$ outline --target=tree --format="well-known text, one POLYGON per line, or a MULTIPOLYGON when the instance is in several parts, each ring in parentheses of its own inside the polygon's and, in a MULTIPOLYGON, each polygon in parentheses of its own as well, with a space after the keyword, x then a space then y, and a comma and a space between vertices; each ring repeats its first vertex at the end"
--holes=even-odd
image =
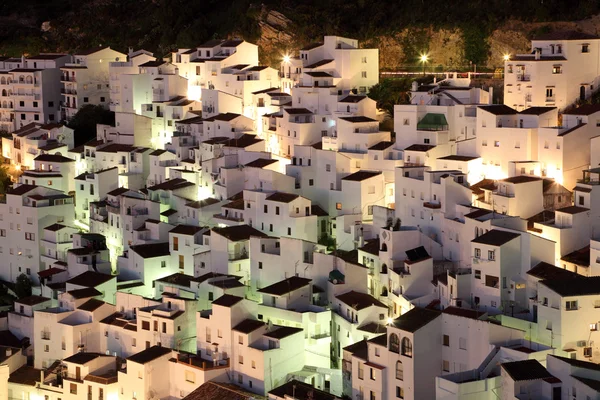
POLYGON ((87 142, 96 138, 96 124, 114 125, 114 113, 99 105, 85 104, 87 105, 82 106, 72 119, 68 122, 67 126, 74 129, 75 145, 77 146, 87 142))
POLYGON ((26 297, 31 296, 32 292, 32 284, 28 276, 23 273, 17 277, 15 285, 15 290, 14 288, 15 293, 19 299, 26 297))

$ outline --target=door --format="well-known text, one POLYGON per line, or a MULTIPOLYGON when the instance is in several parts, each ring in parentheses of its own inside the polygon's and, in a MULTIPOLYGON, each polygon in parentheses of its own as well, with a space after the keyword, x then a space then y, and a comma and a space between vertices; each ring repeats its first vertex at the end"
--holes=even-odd
POLYGON ((585 88, 586 87, 582 86, 580 88, 580 100, 585 100, 586 95, 585 92, 585 88))
POLYGON ((78 365, 78 367, 76 367, 76 378, 77 380, 81 380, 81 369, 78 365))

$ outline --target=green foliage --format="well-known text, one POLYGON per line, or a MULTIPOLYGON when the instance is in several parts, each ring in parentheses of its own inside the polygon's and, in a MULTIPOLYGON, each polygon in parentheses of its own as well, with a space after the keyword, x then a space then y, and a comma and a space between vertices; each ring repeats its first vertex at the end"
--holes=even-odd
POLYGON ((15 284, 15 289, 14 289, 16 296, 20 299, 26 297, 31 296, 32 292, 32 283, 28 276, 23 273, 17 277, 15 284))
POLYGON ((11 184, 11 178, 8 172, 8 167, 5 165, 0 165, 0 195, 5 195, 8 189, 11 184))
POLYGON ((469 24, 462 27, 463 52, 463 57, 465 61, 480 65, 485 64, 490 53, 490 46, 487 39, 489 35, 489 28, 482 27, 481 25, 469 24))
POLYGON ((96 138, 96 124, 103 124, 114 125, 114 113, 99 105, 86 104, 80 108, 73 118, 67 123, 68 127, 74 129, 75 145, 80 145, 88 141, 96 138))
POLYGON ((369 91, 369 97, 377 102, 377 108, 384 110, 389 118, 393 118, 393 109, 395 104, 408 104, 409 100, 408 90, 410 90, 412 82, 415 78, 384 78, 377 84, 371 87, 369 91))
MULTIPOLYGON (((420 56, 429 53, 429 36, 426 30, 422 29, 415 29, 409 31, 401 40, 400 42, 402 46, 403 54, 403 58, 401 61, 403 64, 416 65, 420 62, 420 56)), ((430 59, 428 63, 432 63, 430 59)))
POLYGON ((328 235, 324 235, 318 240, 318 244, 325 246, 327 246, 327 250, 330 251, 334 251, 336 247, 336 239, 328 235))

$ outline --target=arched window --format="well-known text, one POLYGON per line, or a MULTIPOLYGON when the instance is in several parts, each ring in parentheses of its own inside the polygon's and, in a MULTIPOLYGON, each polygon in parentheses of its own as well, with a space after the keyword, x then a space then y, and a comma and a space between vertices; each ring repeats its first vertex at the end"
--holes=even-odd
POLYGON ((3 101, 2 106, 4 108, 8 108, 8 103, 5 101, 3 101))
POLYGON ((6 84, 6 80, 5 77, 1 77, 0 80, 0 84, 6 84))
POLYGON ((2 96, 5 97, 7 96, 7 92, 6 89, 3 89, 2 92, 2 96))
POLYGON ((392 333, 389 338, 389 350, 392 352, 399 354, 400 341, 398 335, 394 333, 392 333))
POLYGON ((381 269, 381 274, 387 274, 387 266, 384 262, 384 264, 382 264, 381 269))
POLYGON ((29 84, 33 83, 33 79, 32 76, 28 75, 26 78, 26 83, 30 83, 29 84))
POLYGON ((387 251, 387 244, 385 243, 383 243, 381 247, 381 251, 387 251))
POLYGON ((402 355, 409 357, 412 357, 412 342, 406 337, 405 336, 402 340, 402 355))
POLYGON ((401 380, 403 380, 403 365, 401 361, 397 361, 396 364, 396 379, 401 380))
POLYGON ((25 81, 25 77, 24 75, 20 75, 19 78, 19 82, 23 83, 25 81))
POLYGON ((476 225, 475 230, 475 237, 476 239, 479 235, 478 228, 476 225))

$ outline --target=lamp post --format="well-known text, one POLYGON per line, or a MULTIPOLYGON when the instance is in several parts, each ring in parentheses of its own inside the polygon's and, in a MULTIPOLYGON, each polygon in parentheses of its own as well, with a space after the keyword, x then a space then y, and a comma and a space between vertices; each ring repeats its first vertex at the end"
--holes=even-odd
POLYGON ((422 64, 423 72, 423 77, 425 74, 425 65, 428 60, 428 56, 427 54, 423 54, 420 56, 420 60, 422 64))

